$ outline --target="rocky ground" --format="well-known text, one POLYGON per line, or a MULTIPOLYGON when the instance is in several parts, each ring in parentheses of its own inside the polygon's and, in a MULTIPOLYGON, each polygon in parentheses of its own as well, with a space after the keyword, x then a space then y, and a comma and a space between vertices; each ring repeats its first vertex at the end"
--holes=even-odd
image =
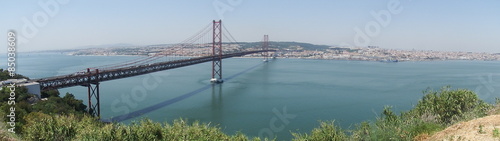
POLYGON ((446 141, 458 141, 462 140, 467 141, 471 140, 474 141, 500 141, 500 115, 493 115, 485 117, 476 119, 469 121, 458 123, 449 127, 444 130, 437 133, 433 135, 426 140, 435 141, 441 140, 446 141))

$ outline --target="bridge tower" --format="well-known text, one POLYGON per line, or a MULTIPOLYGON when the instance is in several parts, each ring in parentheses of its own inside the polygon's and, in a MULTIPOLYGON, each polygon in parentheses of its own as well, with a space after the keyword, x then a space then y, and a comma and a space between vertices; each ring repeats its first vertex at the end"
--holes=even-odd
MULTIPOLYGON (((262 48, 262 50, 268 50, 269 44, 269 40, 268 35, 264 35, 263 43, 262 48)), ((263 62, 264 60, 264 62, 268 62, 268 57, 269 55, 267 51, 266 51, 262 53, 262 55, 264 58, 263 62)))
POLYGON ((221 83, 223 82, 222 77, 222 22, 221 20, 217 21, 214 20, 213 23, 213 33, 212 52, 213 59, 212 64, 212 77, 210 81, 213 83, 221 83))
POLYGON ((90 68, 87 68, 87 73, 88 75, 87 80, 88 98, 88 113, 93 116, 100 118, 100 102, 99 95, 100 97, 99 90, 99 70, 97 69, 95 69, 95 75, 92 75, 92 70, 91 72, 90 68), (92 102, 95 101, 95 103, 92 102))

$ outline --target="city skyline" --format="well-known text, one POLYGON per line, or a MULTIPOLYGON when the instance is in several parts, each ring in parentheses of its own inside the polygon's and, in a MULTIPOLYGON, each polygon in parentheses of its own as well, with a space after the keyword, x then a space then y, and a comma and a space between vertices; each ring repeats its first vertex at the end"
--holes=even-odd
MULTIPOLYGON (((500 36, 499 2, 492 0, 476 2, 464 1, 422 1, 400 0, 370 1, 264 1, 232 0, 188 1, 155 1, 146 3, 142 2, 107 1, 103 2, 97 1, 42 0, 38 1, 9 1, 1 3, 10 6, 3 8, 5 15, 0 26, 6 34, 10 30, 16 31, 19 37, 18 51, 31 51, 61 49, 73 49, 78 47, 99 45, 120 44, 145 45, 178 43, 192 35, 212 21, 222 19, 224 24, 237 40, 243 42, 251 42, 260 41, 264 34, 270 35, 270 41, 292 41, 326 45, 349 46, 365 46, 372 45, 390 49, 455 51, 500 53, 500 41, 495 38, 500 36)), ((1 44, 6 44, 7 40, 1 40, 1 44)))

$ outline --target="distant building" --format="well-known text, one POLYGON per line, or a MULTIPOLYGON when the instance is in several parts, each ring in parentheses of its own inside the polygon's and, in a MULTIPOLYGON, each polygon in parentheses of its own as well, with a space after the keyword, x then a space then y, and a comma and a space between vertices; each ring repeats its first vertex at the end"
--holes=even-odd
POLYGON ((40 84, 37 82, 31 82, 26 79, 8 79, 4 81, 1 81, 0 86, 0 87, 7 86, 15 82, 16 86, 23 86, 27 88, 28 89, 28 93, 33 94, 40 98, 41 96, 40 84))

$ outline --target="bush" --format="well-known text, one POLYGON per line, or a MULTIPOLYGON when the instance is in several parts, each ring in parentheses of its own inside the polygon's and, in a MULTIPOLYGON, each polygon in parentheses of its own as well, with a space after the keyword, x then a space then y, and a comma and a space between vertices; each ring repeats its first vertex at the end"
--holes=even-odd
MULTIPOLYGON (((90 116, 58 115, 50 115, 38 112, 32 112, 26 118, 27 124, 23 128, 23 137, 27 140, 81 140, 85 141, 102 140, 124 141, 135 140, 248 140, 248 137, 240 133, 233 136, 224 134, 218 127, 213 127, 208 124, 202 124, 196 121, 190 124, 185 120, 181 119, 176 120, 171 124, 167 123, 163 124, 157 123, 147 119, 142 120, 139 122, 134 122, 130 125, 126 125, 118 123, 105 124, 90 116)), ((254 140, 258 140, 256 137, 254 140)))
POLYGON ((494 108, 491 109, 489 113, 489 115, 493 115, 500 114, 500 98, 495 98, 495 104, 494 108))
POLYGON ((341 128, 335 125, 333 120, 330 122, 320 122, 320 127, 318 128, 313 129, 310 135, 306 134, 308 133, 303 134, 297 133, 292 133, 292 135, 296 138, 293 140, 300 141, 343 141, 348 139, 348 137, 341 128))
POLYGON ((439 91, 435 91, 429 90, 425 92, 426 94, 418 103, 414 109, 409 112, 416 115, 414 116, 428 116, 435 117, 438 122, 447 125, 449 125, 458 121, 466 120, 484 116, 488 114, 487 113, 492 107, 491 105, 486 103, 477 97, 477 95, 472 91, 463 89, 451 90, 450 91, 450 87, 444 87, 439 91))
POLYGON ((28 140, 54 140, 58 141, 67 140, 71 140, 75 134, 77 134, 78 127, 77 124, 80 119, 76 117, 72 116, 66 117, 56 116, 52 116, 45 114, 37 112, 33 112, 25 117, 26 124, 23 128, 23 137, 28 140))
POLYGON ((24 78, 29 80, 29 78, 19 74, 15 74, 15 76, 13 77, 11 77, 9 72, 7 71, 9 70, 0 69, 0 80, 4 81, 2 80, 13 79, 20 79, 24 78))
POLYGON ((42 91, 41 94, 41 98, 58 97, 59 97, 59 93, 60 94, 58 90, 56 89, 54 90, 50 90, 42 91))

